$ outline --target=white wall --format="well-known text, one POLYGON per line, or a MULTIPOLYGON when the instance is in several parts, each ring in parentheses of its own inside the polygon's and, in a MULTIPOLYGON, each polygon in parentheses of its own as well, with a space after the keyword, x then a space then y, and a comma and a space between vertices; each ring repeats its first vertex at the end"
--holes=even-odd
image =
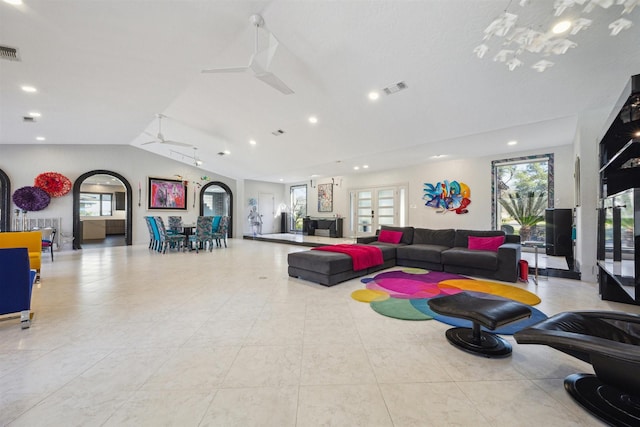
MULTIPOLYGON (((12 192, 23 186, 32 186, 35 178, 40 173, 50 171, 59 172, 67 177, 73 182, 81 175, 93 170, 103 169, 118 173, 128 180, 132 188, 133 244, 147 243, 149 238, 148 230, 143 218, 147 215, 159 215, 164 217, 175 214, 181 215, 186 222, 195 222, 199 212, 198 195, 194 208, 193 191, 194 186, 189 182, 186 211, 147 209, 147 177, 155 177, 176 179, 175 175, 182 176, 184 180, 195 181, 205 174, 213 180, 225 183, 235 195, 236 184, 235 180, 127 145, 0 145, 0 167, 10 178, 12 192), (141 206, 138 206, 138 187, 139 183, 142 189, 141 206)), ((62 217, 62 232, 72 232, 73 198, 71 192, 64 196, 52 199, 50 205, 42 211, 28 213, 29 218, 62 217)), ((234 230, 242 230, 242 225, 235 214, 234 223, 234 230)), ((243 212, 235 205, 234 212, 243 212)))
MULTIPOLYGON (((317 190, 308 186, 308 211, 310 216, 332 216, 337 213, 345 218, 345 228, 349 221, 349 192, 356 189, 376 187, 406 185, 408 189, 408 224, 412 226, 437 229, 446 228, 491 229, 491 161, 540 154, 554 153, 555 186, 554 205, 558 208, 570 208, 574 207, 573 164, 573 149, 571 145, 563 145, 537 151, 513 152, 497 156, 470 159, 431 161, 401 169, 378 172, 357 173, 339 178, 340 186, 334 188, 334 213, 330 214, 317 212, 317 190), (435 209, 425 206, 425 202, 422 198, 425 183, 435 183, 445 180, 455 180, 466 183, 470 187, 471 195, 471 203, 468 208, 468 213, 459 215, 452 212, 436 213, 435 209)), ((317 183, 331 182, 331 178, 318 178, 317 183)))

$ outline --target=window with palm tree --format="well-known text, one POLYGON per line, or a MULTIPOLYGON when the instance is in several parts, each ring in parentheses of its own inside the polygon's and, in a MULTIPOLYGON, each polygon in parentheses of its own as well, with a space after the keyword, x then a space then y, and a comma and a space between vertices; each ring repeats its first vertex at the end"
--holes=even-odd
POLYGON ((553 207, 553 154, 512 159, 499 160, 492 162, 493 186, 494 193, 493 208, 495 228, 504 230, 509 234, 519 234, 522 241, 545 241, 545 235, 544 213, 546 208, 553 207))

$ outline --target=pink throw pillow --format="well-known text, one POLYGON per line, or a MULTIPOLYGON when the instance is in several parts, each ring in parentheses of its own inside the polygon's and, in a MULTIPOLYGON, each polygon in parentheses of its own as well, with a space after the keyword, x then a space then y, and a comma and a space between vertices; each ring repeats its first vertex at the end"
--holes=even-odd
POLYGON ((382 230, 381 230, 377 240, 380 242, 398 244, 401 240, 403 236, 403 232, 398 231, 382 230))
POLYGON ((499 247, 503 244, 505 240, 505 236, 485 237, 468 236, 468 249, 475 250, 481 250, 497 252, 499 247))

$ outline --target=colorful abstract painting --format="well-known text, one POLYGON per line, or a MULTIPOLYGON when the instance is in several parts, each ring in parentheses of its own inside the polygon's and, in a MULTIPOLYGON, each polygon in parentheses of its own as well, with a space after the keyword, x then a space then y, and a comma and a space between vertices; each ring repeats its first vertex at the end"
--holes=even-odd
POLYGON ((468 212, 467 208, 470 203, 470 190, 469 186, 462 182, 445 180, 436 184, 424 183, 424 191, 423 200, 425 200, 425 206, 437 209, 438 212, 445 213, 449 211, 453 211, 457 214, 463 214, 468 212))
POLYGON ((317 184, 318 192, 318 212, 333 212, 333 183, 328 183, 326 184, 317 184))

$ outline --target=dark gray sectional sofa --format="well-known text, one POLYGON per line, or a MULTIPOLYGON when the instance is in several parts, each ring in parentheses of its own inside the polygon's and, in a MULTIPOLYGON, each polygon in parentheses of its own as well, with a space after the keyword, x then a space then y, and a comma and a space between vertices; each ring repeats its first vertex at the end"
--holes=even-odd
POLYGON ((396 265, 423 268, 429 270, 442 271, 511 282, 517 282, 521 250, 519 235, 506 235, 501 231, 460 230, 448 229, 437 230, 409 227, 398 227, 382 226, 382 230, 400 231, 404 234, 398 244, 379 242, 377 236, 358 238, 358 243, 376 245, 382 249, 384 264, 379 266, 359 271, 353 271, 351 258, 346 254, 317 251, 307 251, 292 253, 288 256, 289 267, 288 272, 290 277, 297 277, 329 286, 354 278, 370 274, 396 265), (468 249, 468 236, 486 237, 505 236, 505 242, 496 252, 490 251, 468 249))

